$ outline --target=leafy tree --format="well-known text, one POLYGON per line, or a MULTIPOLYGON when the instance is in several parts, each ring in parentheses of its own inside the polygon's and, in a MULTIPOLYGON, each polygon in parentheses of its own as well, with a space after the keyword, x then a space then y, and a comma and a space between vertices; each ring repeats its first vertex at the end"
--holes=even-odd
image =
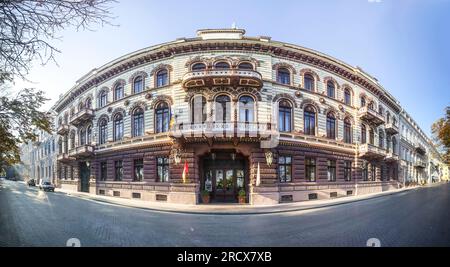
POLYGON ((437 120, 432 126, 433 140, 439 150, 443 155, 446 162, 450 163, 450 106, 445 109, 445 115, 444 117, 437 120))
POLYGON ((78 30, 90 29, 92 24, 111 25, 110 21, 114 18, 110 14, 110 5, 116 0, 1 0, 0 5, 0 170, 8 165, 20 162, 19 147, 20 143, 37 140, 37 130, 51 132, 51 116, 39 110, 46 100, 44 92, 31 88, 25 88, 14 94, 9 92, 10 84, 18 77, 25 79, 30 70, 33 62, 37 61, 44 65, 50 61, 55 61, 55 54, 60 51, 50 42, 59 38, 57 32, 68 27, 74 27, 78 30))

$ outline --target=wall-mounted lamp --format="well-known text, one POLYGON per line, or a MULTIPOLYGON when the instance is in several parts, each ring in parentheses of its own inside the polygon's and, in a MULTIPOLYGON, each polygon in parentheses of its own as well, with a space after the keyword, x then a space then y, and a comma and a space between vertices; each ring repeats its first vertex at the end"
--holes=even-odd
POLYGON ((173 156, 175 164, 177 165, 181 163, 181 151, 179 149, 175 149, 173 152, 173 156))
POLYGON ((266 162, 269 167, 272 165, 273 161, 273 153, 269 150, 265 152, 266 162))

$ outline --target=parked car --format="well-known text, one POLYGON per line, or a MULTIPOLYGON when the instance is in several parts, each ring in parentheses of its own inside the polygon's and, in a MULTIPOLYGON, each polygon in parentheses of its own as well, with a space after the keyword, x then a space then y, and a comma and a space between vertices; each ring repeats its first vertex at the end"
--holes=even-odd
POLYGON ((42 190, 46 191, 50 191, 54 192, 55 187, 49 182, 44 182, 38 187, 42 190))
POLYGON ((36 186, 36 183, 34 179, 30 179, 29 181, 28 179, 27 185, 30 186, 36 186))

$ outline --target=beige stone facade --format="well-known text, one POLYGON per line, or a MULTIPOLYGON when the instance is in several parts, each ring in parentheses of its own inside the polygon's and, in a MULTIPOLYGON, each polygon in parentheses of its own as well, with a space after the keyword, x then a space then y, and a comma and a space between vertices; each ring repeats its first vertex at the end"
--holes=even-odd
POLYGON ((186 38, 140 50, 117 59, 85 75, 54 105, 53 110, 57 113, 58 157, 57 177, 62 188, 118 197, 177 203, 194 204, 202 203, 201 192, 207 192, 213 202, 237 202, 240 194, 245 196, 245 202, 256 205, 329 198, 391 190, 404 185, 399 179, 400 120, 401 106, 375 79, 360 69, 310 49, 274 41, 267 37, 245 37, 245 30, 233 29, 201 30, 196 38, 186 38), (183 179, 185 164, 189 170, 183 179), (194 113, 195 105, 199 107, 200 113, 194 113))

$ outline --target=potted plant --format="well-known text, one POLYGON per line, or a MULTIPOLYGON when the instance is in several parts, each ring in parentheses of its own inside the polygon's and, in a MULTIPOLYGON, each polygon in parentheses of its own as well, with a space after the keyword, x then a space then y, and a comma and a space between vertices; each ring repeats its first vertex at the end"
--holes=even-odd
POLYGON ((202 202, 205 204, 208 204, 210 201, 210 195, 209 191, 205 190, 202 190, 201 193, 202 202))
POLYGON ((238 196, 239 204, 245 204, 246 202, 246 193, 244 189, 242 189, 238 192, 238 196))

